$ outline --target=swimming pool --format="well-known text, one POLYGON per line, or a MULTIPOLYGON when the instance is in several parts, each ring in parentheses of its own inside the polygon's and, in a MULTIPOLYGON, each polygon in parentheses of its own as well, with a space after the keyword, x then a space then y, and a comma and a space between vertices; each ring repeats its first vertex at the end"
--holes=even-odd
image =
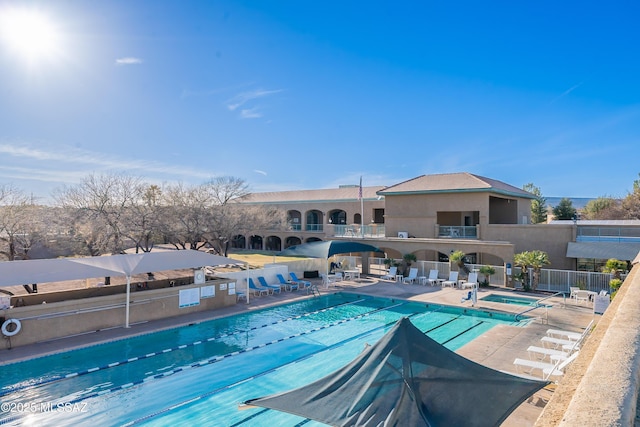
POLYGON ((498 324, 522 325, 511 315, 445 306, 339 293, 177 328, 3 366, 0 366, 0 425, 138 425, 261 426, 268 424, 281 426, 322 425, 297 416, 260 408, 239 411, 236 404, 248 399, 295 388, 325 376, 354 359, 368 343, 374 343, 403 316, 409 317, 414 325, 450 349, 455 350, 498 324))
POLYGON ((481 300, 491 302, 496 302, 508 304, 522 305, 527 306, 533 306, 540 300, 536 298, 527 297, 511 296, 495 294, 491 294, 481 298, 481 300))

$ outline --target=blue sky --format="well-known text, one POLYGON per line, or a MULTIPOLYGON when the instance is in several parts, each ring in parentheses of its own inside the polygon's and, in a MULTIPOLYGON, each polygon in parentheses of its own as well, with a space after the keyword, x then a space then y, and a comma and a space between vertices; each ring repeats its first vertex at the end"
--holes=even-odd
POLYGON ((639 4, 633 1, 589 2, 448 2, 162 1, 0 1, 0 20, 23 8, 44 18, 52 29, 45 49, 28 48, 0 31, 0 184, 11 184, 45 200, 54 188, 76 183, 91 173, 126 173, 142 176, 152 183, 200 183, 219 175, 242 177, 254 192, 336 187, 345 184, 382 185, 391 185, 423 174, 470 172, 521 187, 531 181, 547 196, 591 197, 627 195, 640 170, 636 157, 640 135, 640 47, 639 4))

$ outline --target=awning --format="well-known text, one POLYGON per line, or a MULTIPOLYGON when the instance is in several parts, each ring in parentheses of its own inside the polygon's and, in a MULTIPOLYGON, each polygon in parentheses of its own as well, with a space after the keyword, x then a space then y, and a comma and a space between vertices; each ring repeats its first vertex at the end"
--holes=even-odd
POLYGON ((635 259, 640 252, 640 243, 601 242, 569 242, 566 256, 569 258, 606 259, 615 259, 629 261, 635 259))

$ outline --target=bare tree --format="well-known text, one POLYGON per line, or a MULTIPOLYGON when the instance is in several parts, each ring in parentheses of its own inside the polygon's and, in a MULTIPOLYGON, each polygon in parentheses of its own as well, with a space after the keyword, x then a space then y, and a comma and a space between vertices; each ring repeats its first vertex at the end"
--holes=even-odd
MULTIPOLYGON (((90 175, 79 184, 75 186, 65 187, 58 192, 55 197, 59 204, 64 207, 77 210, 75 217, 76 222, 75 231, 79 233, 90 233, 88 228, 93 224, 99 229, 105 224, 109 232, 100 234, 109 238, 109 253, 122 253, 125 245, 124 239, 126 236, 127 212, 140 201, 146 187, 142 182, 141 178, 116 174, 106 174, 104 175, 90 175)), ((85 238, 86 242, 94 240, 85 238)))
POLYGON ((44 220, 45 216, 42 206, 35 205, 32 200, 21 191, 11 185, 2 185, 0 189, 0 255, 10 261, 18 259, 29 259, 29 252, 33 246, 43 241, 46 231, 44 220))

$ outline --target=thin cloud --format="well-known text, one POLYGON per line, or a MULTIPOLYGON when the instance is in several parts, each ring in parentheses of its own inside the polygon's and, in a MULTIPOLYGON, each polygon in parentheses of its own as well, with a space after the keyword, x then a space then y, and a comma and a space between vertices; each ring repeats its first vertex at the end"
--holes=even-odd
POLYGON ((278 93, 282 92, 282 90, 266 90, 258 89, 253 91, 245 92, 239 94, 227 101, 227 107, 230 111, 234 111, 246 103, 252 100, 272 95, 278 93))
POLYGON ((576 89, 584 84, 584 81, 583 81, 579 83, 570 88, 557 97, 552 100, 548 105, 552 105, 553 104, 562 98, 566 96, 572 92, 576 89))
POLYGON ((267 176, 267 172, 260 170, 256 170, 258 169, 254 170, 254 172, 262 175, 267 176))
POLYGON ((115 60, 116 65, 135 65, 142 64, 143 60, 139 58, 133 57, 122 57, 124 58, 119 58, 115 60))
MULTIPOLYGON (((18 160, 25 159, 39 164, 34 166, 34 170, 39 170, 38 175, 46 176, 58 176, 58 181, 76 181, 70 176, 65 174, 65 170, 74 170, 78 172, 76 176, 83 176, 94 171, 120 170, 125 171, 136 171, 143 175, 154 174, 160 174, 204 180, 209 179, 212 173, 205 171, 199 171, 179 165, 168 165, 164 163, 153 161, 123 158, 98 152, 93 152, 70 147, 52 147, 48 149, 34 148, 28 145, 6 144, 0 142, 0 157, 12 157, 18 160)), ((24 173, 29 168, 14 168, 14 173, 24 173)), ((10 168, 0 164, 5 171, 10 168)))
POLYGON ((263 116, 264 115, 260 112, 259 112, 257 107, 249 109, 242 109, 240 113, 240 118, 245 119, 250 119, 259 118, 263 116))

